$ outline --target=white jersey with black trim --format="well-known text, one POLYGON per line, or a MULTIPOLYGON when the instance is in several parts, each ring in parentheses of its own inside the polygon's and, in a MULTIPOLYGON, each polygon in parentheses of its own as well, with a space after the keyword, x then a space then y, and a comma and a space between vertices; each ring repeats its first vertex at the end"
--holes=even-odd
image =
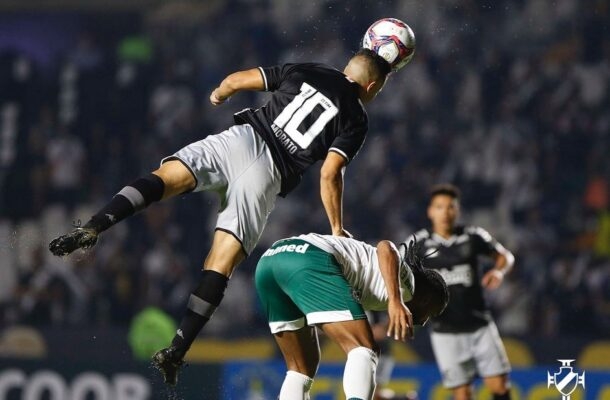
MULTIPOLYGON (((353 239, 329 235, 322 235, 314 233, 300 235, 294 238, 303 240, 334 256, 337 262, 342 266, 343 274, 359 298, 359 301, 365 310, 378 311, 387 310, 388 297, 386 287, 380 270, 377 254, 377 248, 364 242, 353 239)), ((400 284, 403 302, 411 301, 414 291, 414 276, 409 267, 405 266, 405 270, 400 270, 400 284)))

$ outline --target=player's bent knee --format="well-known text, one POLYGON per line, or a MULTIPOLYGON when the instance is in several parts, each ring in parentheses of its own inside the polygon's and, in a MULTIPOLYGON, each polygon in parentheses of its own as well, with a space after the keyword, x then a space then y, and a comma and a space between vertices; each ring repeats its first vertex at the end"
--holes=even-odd
POLYGON ((197 182, 193 174, 181 161, 175 160, 169 160, 161 165, 157 170, 152 173, 162 179, 165 185, 165 190, 163 198, 165 198, 180 194, 193 190, 196 186, 197 182))
MULTIPOLYGON (((500 375, 502 376, 497 376, 485 379, 485 383, 487 387, 492 393, 495 397, 497 395, 502 396, 509 392, 510 384, 507 375, 500 375)), ((503 400, 503 397, 498 398, 503 400)))
POLYGON ((209 269, 220 273, 226 276, 230 277, 234 270, 247 256, 240 241, 231 234, 220 230, 216 230, 213 239, 212 245, 204 263, 204 269, 209 269))

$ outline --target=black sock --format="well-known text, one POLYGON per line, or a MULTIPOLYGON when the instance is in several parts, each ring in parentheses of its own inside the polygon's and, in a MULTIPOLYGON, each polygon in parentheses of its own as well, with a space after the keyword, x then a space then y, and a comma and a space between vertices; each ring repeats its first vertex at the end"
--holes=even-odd
POLYGON ((508 390, 503 394, 493 394, 493 400, 510 400, 511 398, 510 394, 510 390, 508 390))
POLYGON ((113 225, 124 219, 145 208, 153 202, 158 201, 162 198, 165 186, 163 180, 153 174, 140 178, 125 187, 111 199, 111 201, 94 215, 83 227, 95 229, 98 233, 104 231, 113 225))
POLYGON ((172 345, 176 347, 181 358, 188 350, 202 328, 207 323, 222 300, 229 278, 215 271, 209 270, 204 270, 199 284, 189 297, 188 308, 185 315, 181 321, 176 334, 172 341, 172 345))

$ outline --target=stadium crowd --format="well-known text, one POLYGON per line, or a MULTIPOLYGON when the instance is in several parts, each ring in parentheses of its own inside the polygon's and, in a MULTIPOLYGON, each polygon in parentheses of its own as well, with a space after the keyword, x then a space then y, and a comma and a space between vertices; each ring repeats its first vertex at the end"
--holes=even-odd
MULTIPOLYGON (((207 102, 210 91, 227 72, 250 67, 300 61, 321 61, 338 67, 356 49, 363 31, 374 19, 393 15, 408 22, 416 33, 417 49, 413 62, 393 76, 369 110, 370 134, 362 151, 347 170, 345 199, 346 229, 365 242, 385 238, 399 241, 427 223, 425 210, 429 186, 439 182, 453 182, 462 189, 466 221, 485 227, 517 255, 516 269, 490 298, 502 334, 553 336, 573 334, 597 338, 610 331, 610 147, 610 9, 607 2, 590 0, 484 1, 416 1, 341 2, 321 0, 301 3, 300 13, 293 13, 291 2, 267 0, 233 0, 163 5, 149 12, 124 15, 70 15, 80 34, 63 37, 65 46, 43 60, 37 50, 16 40, 12 49, 0 40, 0 324, 50 325, 127 324, 142 307, 155 304, 178 319, 198 272, 219 203, 213 196, 203 195, 165 202, 107 232, 93 251, 59 259, 47 251, 48 239, 69 229, 71 221, 86 220, 99 205, 132 179, 154 168, 161 158, 205 135, 216 133, 232 123, 232 115, 254 100, 262 105, 266 94, 240 94, 216 109, 207 102)), ((319 198, 316 172, 310 172, 295 193, 279 201, 259 245, 261 250, 278 238, 311 231, 329 231, 319 198)), ((258 252, 235 272, 224 302, 204 334, 267 332, 259 311, 251 279, 258 252)), ((0 28, 0 37, 8 37, 38 18, 61 33, 67 28, 47 16, 13 15, 14 24, 0 28)))

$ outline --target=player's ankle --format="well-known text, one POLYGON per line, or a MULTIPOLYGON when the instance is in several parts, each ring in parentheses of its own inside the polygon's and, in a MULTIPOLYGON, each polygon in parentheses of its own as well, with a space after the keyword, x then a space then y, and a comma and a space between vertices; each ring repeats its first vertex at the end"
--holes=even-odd
POLYGON ((97 235, 100 231, 98 224, 95 223, 94 219, 92 219, 82 226, 82 228, 87 229, 93 230, 97 235))

